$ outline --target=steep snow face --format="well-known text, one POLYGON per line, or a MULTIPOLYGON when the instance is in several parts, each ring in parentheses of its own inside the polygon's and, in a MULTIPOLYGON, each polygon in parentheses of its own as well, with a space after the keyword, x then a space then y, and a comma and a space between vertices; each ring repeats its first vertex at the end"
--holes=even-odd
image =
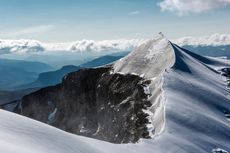
POLYGON ((167 100, 166 109, 166 123, 165 130, 154 142, 155 146, 162 147, 160 152, 166 152, 170 150, 169 152, 188 152, 192 153, 197 152, 202 153, 224 151, 229 152, 230 148, 230 124, 224 115, 230 110, 230 100, 228 96, 229 94, 225 86, 225 82, 221 79, 224 77, 220 75, 221 73, 217 70, 230 66, 230 61, 220 59, 208 58, 197 55, 189 51, 182 49, 175 45, 173 45, 176 57, 176 61, 172 69, 170 69, 168 73, 165 73, 165 78, 164 86, 165 96, 167 100))
POLYGON ((148 116, 149 122, 148 128, 151 137, 160 133, 161 133, 164 127, 165 119, 165 101, 164 92, 162 88, 164 78, 163 77, 165 70, 170 68, 173 64, 175 59, 172 45, 164 36, 160 34, 160 35, 153 39, 142 45, 132 52, 130 54, 114 64, 114 73, 121 73, 128 74, 128 73, 140 75, 146 79, 151 81, 151 83, 145 90, 149 95, 149 99, 153 105, 144 110, 148 116))

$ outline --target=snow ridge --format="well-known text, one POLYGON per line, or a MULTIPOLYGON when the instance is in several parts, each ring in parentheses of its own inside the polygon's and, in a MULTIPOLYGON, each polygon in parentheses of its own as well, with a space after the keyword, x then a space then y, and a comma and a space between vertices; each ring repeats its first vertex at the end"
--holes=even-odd
POLYGON ((135 50, 125 57, 114 64, 114 73, 133 74, 143 76, 144 79, 152 81, 148 86, 143 88, 149 100, 153 104, 147 110, 143 110, 148 116, 149 123, 147 127, 149 131, 149 136, 152 137, 162 132, 164 127, 165 121, 165 102, 164 93, 162 88, 163 84, 163 75, 166 69, 169 69, 173 65, 174 61, 174 55, 172 46, 170 42, 160 33, 157 37, 143 44, 135 50))

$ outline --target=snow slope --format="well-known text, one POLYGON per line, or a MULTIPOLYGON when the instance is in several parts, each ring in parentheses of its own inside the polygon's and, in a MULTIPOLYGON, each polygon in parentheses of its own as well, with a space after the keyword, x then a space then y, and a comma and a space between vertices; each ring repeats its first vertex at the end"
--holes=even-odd
POLYGON ((173 44, 176 57, 176 61, 173 67, 165 76, 164 88, 167 101, 166 108, 166 125, 165 130, 162 135, 158 137, 154 144, 160 148, 161 148, 161 152, 176 152, 190 152, 192 153, 197 152, 202 153, 215 151, 216 148, 221 148, 230 152, 230 123, 224 115, 226 111, 229 112, 230 108, 230 100, 228 96, 229 94, 225 87, 225 83, 222 79, 220 73, 216 71, 221 68, 230 66, 230 61, 211 58, 202 57, 186 50, 182 49, 173 44))
POLYGON ((140 75, 147 79, 151 79, 153 83, 146 92, 152 92, 152 101, 162 105, 153 108, 161 108, 152 117, 153 125, 158 126, 159 134, 148 140, 142 139, 138 144, 123 144, 117 145, 101 141, 69 134, 60 130, 27 118, 14 114, 0 110, 0 152, 9 153, 119 153, 176 153, 219 153, 223 152, 226 153, 230 152, 230 123, 225 114, 230 112, 230 102, 229 95, 223 78, 217 70, 224 67, 230 67, 230 61, 219 59, 203 57, 190 52, 172 44, 163 37, 158 37, 142 45, 132 53, 115 64, 114 69, 114 73, 132 73, 140 75), (164 119, 165 124, 161 124, 164 119))
POLYGON ((150 94, 149 99, 152 104, 153 105, 146 110, 144 110, 149 116, 149 120, 150 124, 148 126, 150 135, 152 132, 152 137, 157 134, 159 134, 163 130, 165 122, 165 98, 164 93, 162 89, 163 82, 164 80, 163 75, 166 69, 169 69, 173 65, 174 61, 174 56, 173 49, 171 43, 162 35, 160 35, 155 38, 145 43, 132 52, 131 53, 114 64, 114 73, 120 73, 127 74, 129 73, 138 75, 143 77, 148 80, 152 80, 150 84, 147 88, 149 92, 145 94, 150 94))

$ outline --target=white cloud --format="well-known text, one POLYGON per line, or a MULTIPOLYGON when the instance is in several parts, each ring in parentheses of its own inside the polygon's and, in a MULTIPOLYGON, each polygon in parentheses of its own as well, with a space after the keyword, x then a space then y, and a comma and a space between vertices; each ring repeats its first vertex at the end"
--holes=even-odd
POLYGON ((134 12, 130 12, 129 15, 136 15, 142 13, 139 11, 132 11, 134 12))
POLYGON ((217 46, 230 45, 230 34, 214 34, 210 36, 194 37, 184 37, 177 39, 173 41, 174 43, 179 45, 182 46, 188 45, 197 46, 217 46))
POLYGON ((133 49, 138 46, 146 40, 130 39, 132 40, 120 39, 118 40, 108 40, 100 41, 86 40, 78 41, 72 44, 69 48, 69 50, 74 51, 80 52, 89 51, 129 51, 133 49))
POLYGON ((159 3, 159 7, 160 6, 162 11, 169 11, 177 13, 179 15, 183 15, 191 13, 199 13, 208 11, 213 10, 220 8, 222 8, 226 6, 230 6, 230 0, 163 0, 163 1, 159 3))
POLYGON ((3 54, 16 53, 21 52, 19 53, 28 52, 41 52, 45 50, 45 49, 46 48, 42 47, 41 42, 34 40, 22 40, 24 39, 18 40, 14 40, 0 39, 0 55, 3 54))
MULTIPOLYGON (((0 39, 0 55, 2 54, 19 53, 40 53, 50 51, 85 52, 102 52, 100 51, 112 52, 117 51, 115 52, 124 51, 130 51, 147 41, 147 39, 133 39, 129 40, 125 39, 111 40, 96 41, 92 40, 83 40, 74 42, 58 43, 48 43, 42 42, 35 40, 24 40, 22 39, 16 40, 0 39)), ((196 46, 215 46, 230 45, 230 34, 215 34, 210 36, 196 37, 184 37, 171 41, 181 46, 189 45, 196 46)))
POLYGON ((82 52, 95 52, 108 51, 106 52, 114 51, 118 51, 116 52, 123 51, 130 51, 141 44, 147 40, 130 39, 132 40, 123 39, 115 40, 93 41, 95 40, 83 40, 74 42, 58 43, 47 43, 34 40, 24 40, 22 39, 16 40, 0 39, 0 54, 19 53, 33 53, 49 51, 61 51, 82 52))

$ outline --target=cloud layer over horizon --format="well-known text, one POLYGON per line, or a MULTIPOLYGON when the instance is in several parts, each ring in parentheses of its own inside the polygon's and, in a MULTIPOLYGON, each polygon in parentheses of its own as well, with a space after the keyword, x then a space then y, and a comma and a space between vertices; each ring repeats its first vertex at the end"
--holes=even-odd
MULTIPOLYGON (((84 40, 72 42, 62 43, 48 43, 42 42, 35 40, 24 40, 22 39, 16 40, 0 39, 0 55, 2 54, 19 53, 38 53, 56 51, 80 52, 100 52, 104 51, 109 53, 110 52, 131 51, 136 47, 149 40, 147 39, 133 39, 129 40, 125 39, 111 40, 98 41, 90 40, 84 40)), ((196 37, 184 37, 177 39, 171 41, 181 46, 189 45, 194 46, 217 46, 230 45, 230 34, 215 34, 210 36, 196 37)))
POLYGON ((145 39, 133 39, 127 40, 129 39, 108 40, 99 41, 89 40, 82 40, 73 42, 57 43, 48 43, 42 42, 35 40, 24 39, 14 40, 4 39, 0 39, 0 56, 1 54, 20 53, 38 53, 54 51, 59 51, 80 52, 100 52, 105 51, 109 52, 130 51, 132 50, 146 41, 145 39))
POLYGON ((174 12, 179 15, 185 15, 191 13, 200 13, 217 9, 222 8, 228 6, 230 6, 230 0, 164 0, 158 4, 161 8, 162 11, 169 11, 174 12))

